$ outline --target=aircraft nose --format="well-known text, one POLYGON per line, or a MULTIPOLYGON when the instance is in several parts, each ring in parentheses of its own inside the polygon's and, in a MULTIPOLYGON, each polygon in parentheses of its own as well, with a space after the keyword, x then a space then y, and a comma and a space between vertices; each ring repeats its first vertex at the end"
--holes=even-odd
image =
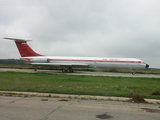
POLYGON ((149 66, 150 65, 146 64, 146 68, 149 68, 149 66))

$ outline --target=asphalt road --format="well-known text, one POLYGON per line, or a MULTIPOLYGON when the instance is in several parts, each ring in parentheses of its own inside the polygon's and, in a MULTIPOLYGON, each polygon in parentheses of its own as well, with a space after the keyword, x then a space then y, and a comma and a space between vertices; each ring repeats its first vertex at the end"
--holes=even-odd
MULTIPOLYGON (((97 72, 81 71, 76 71, 73 73, 63 73, 64 74, 79 75, 86 75, 101 76, 114 76, 129 77, 140 77, 155 78, 160 78, 160 75, 152 74, 139 74, 133 75, 130 73, 122 73, 106 72, 97 72)), ((59 70, 39 70, 35 71, 32 69, 16 69, 4 68, 0 68, 0 71, 8 71, 23 72, 35 73, 38 72, 44 72, 56 74, 62 74, 62 72, 59 70)))
POLYGON ((147 104, 140 104, 123 102, 113 101, 88 100, 72 99, 66 98, 64 99, 60 98, 38 97, 20 97, 0 96, 0 119, 3 120, 98 120, 102 119, 119 120, 159 120, 160 118, 160 110, 159 105, 147 104))

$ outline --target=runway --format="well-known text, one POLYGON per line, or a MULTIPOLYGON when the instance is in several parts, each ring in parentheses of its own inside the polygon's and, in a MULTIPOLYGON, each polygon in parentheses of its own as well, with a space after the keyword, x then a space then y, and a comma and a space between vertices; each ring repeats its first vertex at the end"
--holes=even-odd
POLYGON ((100 76, 108 76, 123 77, 139 77, 154 78, 160 78, 160 75, 158 74, 139 74, 133 75, 130 73, 122 73, 106 72, 97 72, 81 71, 76 71, 72 73, 63 73, 59 70, 40 70, 34 71, 34 69, 16 69, 4 68, 0 68, 0 71, 7 71, 22 72, 34 73, 41 72, 45 72, 55 74, 61 74, 76 75, 85 75, 100 76))
POLYGON ((22 97, 0 96, 0 116, 1 120, 30 120, 28 119, 35 120, 99 120, 103 119, 118 120, 136 120, 134 119, 141 120, 159 120, 160 116, 160 109, 158 105, 150 104, 140 104, 123 102, 113 101, 90 100, 71 99, 69 98, 62 99, 62 98, 40 97, 22 97))

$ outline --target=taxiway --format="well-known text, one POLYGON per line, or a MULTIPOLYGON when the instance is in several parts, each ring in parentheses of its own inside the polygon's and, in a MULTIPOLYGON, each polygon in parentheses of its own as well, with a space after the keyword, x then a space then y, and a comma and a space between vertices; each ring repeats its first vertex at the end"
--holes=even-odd
MULTIPOLYGON (((140 77, 155 78, 160 78, 160 75, 156 74, 139 74, 133 75, 130 73, 122 73, 106 72, 97 72, 81 71, 76 71, 72 73, 64 73, 62 74, 77 75, 85 75, 100 76, 114 76, 119 77, 117 76, 124 77, 140 77)), ((40 70, 34 71, 34 69, 18 69, 4 68, 0 68, 0 71, 7 71, 22 72, 34 73, 39 72, 45 72, 55 74, 61 74, 63 73, 59 70, 40 70)))

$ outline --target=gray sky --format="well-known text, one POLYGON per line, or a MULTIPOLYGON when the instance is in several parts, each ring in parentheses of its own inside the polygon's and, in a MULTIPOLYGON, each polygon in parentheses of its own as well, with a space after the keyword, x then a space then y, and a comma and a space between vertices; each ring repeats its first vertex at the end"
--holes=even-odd
POLYGON ((2 37, 24 38, 33 39, 33 41, 28 43, 36 52, 44 55, 69 56, 111 57, 130 58, 138 58, 144 61, 150 65, 150 67, 155 67, 160 68, 160 0, 38 0, 1 0, 0 5, 0 59, 11 58, 20 58, 19 53, 13 41, 6 40, 2 37))

